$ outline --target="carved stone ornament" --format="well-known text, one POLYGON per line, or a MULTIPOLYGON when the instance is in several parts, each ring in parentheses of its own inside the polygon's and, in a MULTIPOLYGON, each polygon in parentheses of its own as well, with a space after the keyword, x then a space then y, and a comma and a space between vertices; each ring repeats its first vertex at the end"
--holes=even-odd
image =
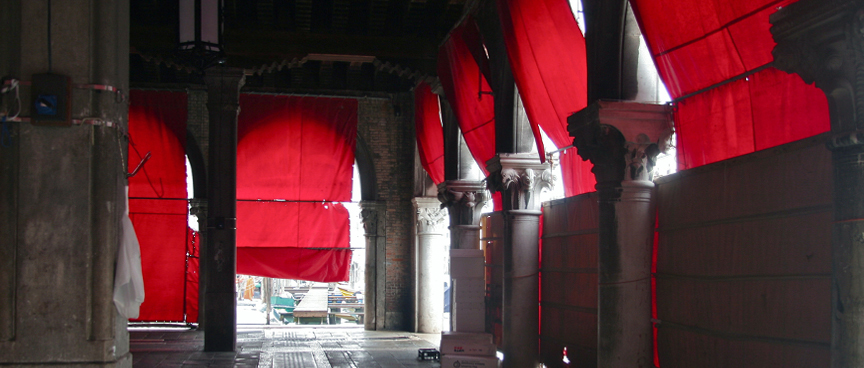
POLYGON ((660 152, 657 144, 650 141, 647 135, 643 134, 638 134, 636 142, 625 142, 625 148, 626 152, 625 157, 626 168, 625 173, 625 180, 629 180, 633 181, 642 180, 649 181, 653 180, 653 170, 656 163, 656 159, 660 152))
POLYGON ((577 149, 577 153, 585 160, 590 160, 593 165, 592 171, 595 175, 599 186, 614 187, 625 181, 651 181, 657 156, 666 149, 672 133, 671 106, 662 105, 627 102, 598 101, 590 106, 568 117, 568 130, 574 139, 574 145, 577 149))
POLYGON ((439 188, 438 198, 442 203, 440 208, 446 208, 452 206, 460 206, 468 208, 482 207, 484 203, 488 201, 489 195, 485 189, 481 190, 467 191, 457 191, 450 187, 439 188))
POLYGON ((378 209, 372 208, 362 208, 361 211, 361 216, 365 232, 368 235, 372 235, 377 233, 378 209))
POLYGON ((479 221, 484 204, 492 198, 486 188, 485 182, 469 180, 448 180, 438 185, 438 199, 441 203, 439 208, 447 208, 449 211, 451 226, 456 225, 476 225, 479 221))
POLYGON ((490 173, 487 179, 487 186, 492 193, 502 192, 503 209, 508 210, 517 210, 526 209, 535 210, 539 208, 540 203, 539 199, 542 192, 553 190, 555 177, 549 163, 539 163, 535 154, 500 154, 491 160, 490 160, 487 167, 490 173))
POLYGON ((442 233, 445 229, 446 212, 443 209, 434 207, 422 207, 417 209, 417 219, 418 233, 442 233))

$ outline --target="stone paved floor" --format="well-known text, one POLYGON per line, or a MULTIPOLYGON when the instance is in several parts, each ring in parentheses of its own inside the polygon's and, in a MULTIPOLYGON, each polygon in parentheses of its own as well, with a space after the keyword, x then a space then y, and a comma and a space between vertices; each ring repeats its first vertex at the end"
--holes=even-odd
POLYGON ((130 328, 130 346, 133 356, 134 368, 165 367, 237 367, 295 368, 441 367, 436 361, 417 361, 417 350, 421 348, 437 348, 436 335, 421 335, 404 332, 366 331, 361 328, 328 327, 324 328, 290 327, 238 327, 237 351, 230 353, 213 353, 203 352, 203 332, 185 329, 130 328))

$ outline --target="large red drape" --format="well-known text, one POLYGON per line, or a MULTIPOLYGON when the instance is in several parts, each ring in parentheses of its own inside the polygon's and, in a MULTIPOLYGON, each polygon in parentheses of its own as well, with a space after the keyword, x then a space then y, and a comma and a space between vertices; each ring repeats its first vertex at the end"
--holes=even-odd
MULTIPOLYGON (((152 155, 135 176, 129 178, 129 202, 130 218, 136 230, 140 246, 142 267, 146 295, 137 321, 197 321, 184 319, 186 294, 183 286, 187 281, 187 204, 185 154, 187 103, 186 94, 181 92, 131 90, 130 95, 129 118, 129 147, 128 166, 130 171, 138 165, 148 152, 152 155)), ((193 276, 197 282, 197 271, 193 276)))
POLYGON ((441 184, 444 180, 444 147, 443 128, 441 123, 440 108, 438 96, 432 93, 430 86, 426 82, 421 82, 415 88, 415 125, 417 145, 421 164, 435 184, 441 184))
MULTIPOLYGON (((517 86, 532 128, 541 158, 544 154, 540 126, 558 148, 573 144, 567 129, 567 117, 587 106, 587 73, 585 41, 567 2, 563 0, 498 0, 498 8, 509 60, 517 86)), ((593 191, 596 183, 590 163, 582 161, 573 151, 568 154, 561 154, 561 166, 566 195, 571 196, 593 191)))
POLYGON ((129 145, 128 164, 131 172, 150 151, 151 157, 136 176, 129 178, 129 198, 152 198, 187 199, 185 159, 187 104, 186 93, 180 92, 131 90, 130 95, 129 118, 129 145))
POLYGON ((461 24, 452 31, 447 41, 440 47, 437 65, 437 71, 449 103, 452 107, 467 145, 475 160, 487 176, 486 162, 496 155, 495 140, 494 100, 491 94, 491 89, 479 66, 475 56, 482 52, 472 51, 466 39, 477 49, 476 41, 481 39, 475 23, 467 20, 461 24))
POLYGON ((256 94, 242 94, 240 98, 241 111, 238 122, 237 241, 237 272, 252 275, 326 282, 347 281, 350 264, 348 212, 339 202, 350 200, 357 127, 357 101, 352 99, 305 97, 256 94))
POLYGON ((773 59, 771 52, 775 44, 769 30, 769 15, 795 0, 736 0, 714 1, 664 0, 631 0, 632 4, 660 74, 672 97, 679 100, 676 122, 679 169, 687 169, 815 135, 830 129, 827 102, 824 94, 813 86, 805 84, 797 75, 786 74, 769 66, 773 59))

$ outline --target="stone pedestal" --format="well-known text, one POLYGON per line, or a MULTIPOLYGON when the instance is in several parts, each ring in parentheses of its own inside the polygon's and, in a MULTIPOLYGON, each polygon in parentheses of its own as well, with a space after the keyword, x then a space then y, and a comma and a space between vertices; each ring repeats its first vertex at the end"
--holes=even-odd
POLYGON ((652 172, 656 156, 665 149, 672 132, 671 107, 664 105, 599 101, 568 118, 568 128, 581 157, 592 162, 597 183, 600 217, 598 280, 598 367, 651 367, 653 363, 651 272, 654 217, 652 172))
POLYGON ((507 154, 501 153, 487 163, 487 168, 490 173, 487 183, 492 193, 501 191, 504 213, 504 226, 503 253, 504 271, 502 311, 502 322, 503 332, 501 349, 504 355, 503 367, 536 367, 539 363, 538 335, 539 331, 539 288, 538 284, 539 260, 539 239, 540 193, 546 190, 552 190, 553 176, 550 163, 540 163, 536 154, 530 153, 507 154))
POLYGON ((204 78, 207 85, 210 132, 209 141, 209 162, 207 194, 208 202, 206 264, 205 326, 205 351, 234 351, 236 347, 236 176, 237 150, 237 119, 239 111, 239 91, 245 80, 243 69, 215 67, 207 70, 204 78))
POLYGON ((360 205, 366 240, 365 286, 364 325, 366 330, 384 329, 385 313, 383 302, 385 300, 384 275, 377 272, 379 259, 382 263, 386 257, 384 253, 386 244, 385 229, 385 221, 386 203, 374 201, 361 201, 360 205))
POLYGON ((864 305, 864 222, 864 161, 864 68, 864 2, 851 0, 803 0, 785 7, 771 16, 771 31, 777 44, 773 52, 776 67, 787 72, 799 74, 806 83, 814 83, 824 91, 828 99, 833 137, 826 146, 833 152, 834 218, 832 242, 832 319, 831 367, 860 367, 864 366, 864 305))
POLYGON ((440 208, 440 203, 437 198, 418 197, 413 199, 416 215, 417 245, 416 249, 417 261, 417 280, 416 305, 417 310, 416 331, 420 333, 440 333, 442 329, 444 298, 444 238, 443 234, 447 216, 445 211, 440 208))
POLYGON ((489 198, 485 183, 481 181, 465 180, 448 180, 438 186, 439 191, 438 198, 449 213, 450 222, 451 302, 451 331, 464 332, 482 332, 484 328, 483 310, 484 306, 484 263, 483 253, 480 249, 479 236, 480 229, 479 222, 482 207, 489 198))

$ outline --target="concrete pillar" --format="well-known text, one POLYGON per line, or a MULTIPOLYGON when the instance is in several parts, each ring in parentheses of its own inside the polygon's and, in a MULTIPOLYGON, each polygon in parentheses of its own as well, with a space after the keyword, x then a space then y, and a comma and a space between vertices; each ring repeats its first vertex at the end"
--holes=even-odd
POLYGON ((656 156, 665 149, 672 134, 671 107, 664 105, 599 101, 568 118, 568 128, 581 157, 592 162, 598 190, 600 217, 598 280, 598 367, 653 367, 653 345, 651 315, 652 298, 651 291, 651 271, 654 217, 652 172, 656 156))
POLYGON ((417 261, 417 281, 416 304, 417 312, 416 331, 422 333, 440 333, 442 329, 444 298, 444 239, 443 232, 447 217, 446 212, 442 209, 437 198, 418 197, 413 199, 414 206, 417 217, 416 221, 417 241, 416 253, 417 261))
POLYGON ((243 70, 236 68, 214 67, 206 70, 204 79, 208 90, 209 132, 209 162, 207 194, 208 202, 207 235, 207 259, 205 308, 205 351, 234 351, 236 347, 236 193, 237 121, 239 110, 239 91, 245 80, 243 70))
MULTIPOLYGON (((127 143, 123 136, 128 127, 127 103, 115 93, 84 88, 71 88, 71 119, 87 119, 90 124, 59 126, 39 126, 30 122, 8 123, 9 134, 0 147, 0 290, 0 366, 109 367, 131 367, 126 318, 118 313, 112 300, 116 258, 125 199, 127 143)), ((72 0, 52 2, 13 0, 0 3, 0 74, 30 83, 34 75, 49 72, 69 77, 71 85, 101 84, 111 86, 128 93, 129 9, 127 1, 72 0), (48 13, 54 14, 49 24, 48 13)), ((31 86, 21 85, 20 94, 21 118, 32 117, 31 86)), ((7 107, 17 110, 13 92, 4 96, 7 107)))
POLYGON ((826 146, 833 152, 834 216, 832 243, 832 322, 831 367, 860 367, 864 366, 864 308, 864 204, 864 146, 864 77, 864 13, 864 2, 852 0, 825 1, 803 0, 783 8, 771 16, 771 31, 777 44, 773 52, 776 67, 787 72, 799 74, 805 82, 814 84, 825 92, 829 102, 832 138, 826 146))
POLYGON ((385 258, 386 234, 386 223, 385 219, 386 203, 377 201, 364 201, 360 202, 361 210, 361 215, 364 227, 366 239, 366 268, 365 273, 364 324, 366 330, 383 330, 385 326, 385 311, 384 306, 385 296, 384 274, 378 271, 378 261, 383 262, 385 258))
POLYGON ((536 153, 516 153, 510 154, 500 153, 486 164, 490 174, 487 180, 488 187, 493 192, 502 192, 502 200, 504 212, 504 228, 503 251, 504 268, 502 318, 503 335, 501 349, 504 355, 503 367, 536 367, 539 363, 539 350, 538 346, 539 332, 539 216, 541 216, 539 194, 545 190, 551 190, 554 177, 549 163, 540 163, 536 153))

